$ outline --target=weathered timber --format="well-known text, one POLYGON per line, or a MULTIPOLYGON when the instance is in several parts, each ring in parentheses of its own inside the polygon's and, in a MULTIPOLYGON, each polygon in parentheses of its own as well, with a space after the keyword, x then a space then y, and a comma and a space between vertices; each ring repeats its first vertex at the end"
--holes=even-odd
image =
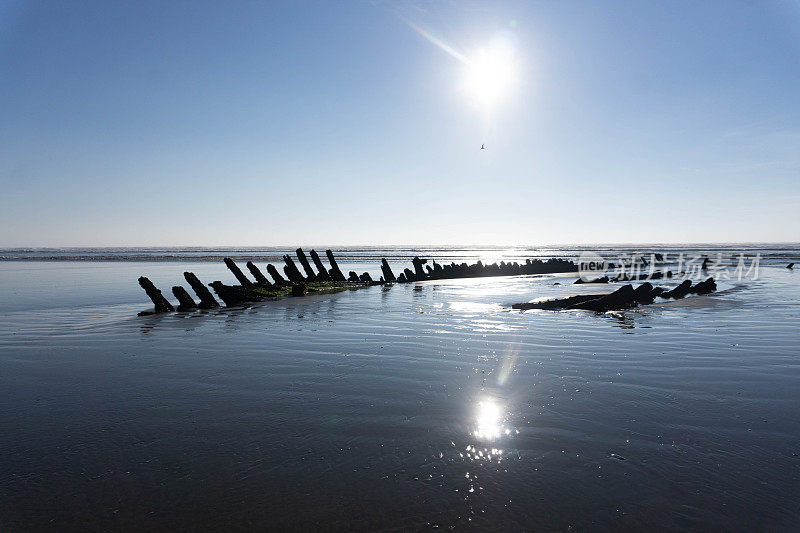
POLYGON ((795 264, 796 263, 792 262, 790 263, 785 267, 788 269, 793 269, 793 268, 795 264))
POLYGON ((647 281, 635 289, 629 284, 621 287, 612 293, 603 295, 579 295, 566 298, 515 304, 511 308, 523 310, 530 309, 580 309, 601 312, 616 310, 653 303, 656 297, 667 298, 682 298, 689 294, 708 294, 717 290, 714 278, 709 278, 692 286, 691 281, 687 279, 671 291, 666 291, 661 287, 655 287, 647 281))
POLYGON ((383 275, 384 280, 387 282, 395 282, 396 278, 391 269, 386 259, 384 257, 381 261, 381 268, 383 275))
POLYGON ((219 281, 215 281, 209 284, 209 285, 223 302, 228 306, 234 306, 263 299, 255 291, 250 288, 242 286, 230 285, 226 285, 219 281))
POLYGON ((416 256, 411 260, 415 270, 415 278, 419 281, 426 280, 428 277, 423 268, 423 264, 427 263, 427 259, 421 259, 416 256))
POLYGON ((373 280, 368 272, 364 272, 360 277, 359 275, 359 280, 365 283, 374 284, 373 280))
POLYGON ((609 276, 604 276, 596 279, 585 280, 582 278, 578 278, 573 284, 605 284, 609 283, 609 276))
POLYGON ((291 291, 290 295, 294 297, 305 296, 308 292, 306 284, 302 283, 292 285, 291 291))
POLYGON ((700 295, 708 294, 712 292, 715 292, 717 288, 716 283, 713 277, 709 277, 704 281, 698 283, 693 286, 691 292, 695 294, 700 295))
POLYGON ((532 309, 546 309, 550 310, 563 309, 567 309, 576 304, 581 303, 598 298, 598 296, 593 294, 594 295, 578 295, 559 299, 555 299, 532 302, 517 303, 512 305, 513 309, 525 310, 532 309))
POLYGON ((290 255, 284 255, 283 259, 286 265, 284 268, 284 272, 285 272, 289 280, 293 283, 301 283, 305 281, 305 279, 302 274, 297 267, 292 259, 290 255))
POLYGON ((633 298, 636 303, 641 304, 650 304, 654 302, 655 297, 663 293, 664 289, 660 287, 655 288, 650 282, 645 282, 635 289, 634 288, 633 298))
POLYGON ((233 274, 239 282, 243 287, 249 287, 253 285, 253 284, 243 273, 231 258, 224 258, 224 262, 228 268, 233 274))
POLYGON ((660 271, 655 271, 650 273, 643 273, 636 275, 629 275, 624 272, 615 277, 610 279, 611 282, 619 282, 640 281, 660 279, 664 277, 671 278, 673 275, 671 271, 664 272, 660 271))
POLYGON ((268 264, 267 269, 268 272, 273 279, 275 285, 286 285, 288 281, 281 276, 276 267, 275 268, 272 264, 268 264))
POLYGON ((435 279, 442 279, 443 277, 443 266, 435 261, 433 261, 433 267, 434 275, 435 279))
MULTIPOLYGON (((415 271, 408 275, 409 269, 404 269, 403 281, 398 275, 396 281, 401 283, 405 282, 431 280, 497 276, 528 275, 550 273, 565 273, 578 271, 575 262, 553 258, 543 261, 538 259, 528 260, 523 264, 516 262, 503 262, 486 265, 479 261, 471 265, 466 263, 445 265, 440 265, 433 261, 433 266, 422 266, 428 261, 415 256, 412 262, 415 271)), ((389 279, 382 260, 381 268, 384 272, 385 279, 389 279)))
POLYGON ((314 264, 318 271, 317 276, 318 280, 327 281, 331 279, 331 277, 328 272, 321 260, 317 252, 313 248, 310 252, 311 257, 314 264))
POLYGON ((410 269, 406 268, 402 271, 405 276, 406 283, 407 282, 413 282, 417 280, 415 275, 414 274, 410 269))
POLYGON ((573 309, 583 309, 598 312, 602 312, 610 310, 621 309, 635 305, 634 290, 631 284, 626 284, 611 293, 596 299, 590 300, 570 306, 573 309))
POLYGON ((667 298, 679 299, 683 298, 690 293, 692 282, 687 279, 680 284, 676 287, 671 290, 665 292, 660 296, 667 298))
POLYGON ((326 255, 330 263, 331 267, 329 272, 334 281, 347 281, 340 269, 337 263, 331 249, 326 250, 326 255))
POLYGON ((316 280, 316 275, 311 267, 305 254, 301 248, 297 248, 296 253, 298 259, 306 274, 307 279, 310 281, 316 280))
POLYGON ((197 305, 188 293, 183 287, 179 286, 173 286, 172 291, 175 296, 178 300, 179 304, 176 311, 186 311, 190 310, 197 309, 197 305))
POLYGON ((265 287, 269 287, 272 285, 269 281, 255 264, 249 261, 245 264, 253 277, 256 281, 256 284, 265 287))
POLYGON ((142 277, 138 278, 139 285, 143 288, 154 304, 156 313, 174 311, 174 307, 172 305, 162 294, 147 277, 142 277))
POLYGON ((353 282, 359 282, 360 280, 358 276, 355 271, 350 271, 348 277, 348 281, 353 282))
POLYGON ((192 272, 184 272, 184 277, 189 284, 200 299, 199 307, 203 309, 209 309, 219 307, 219 304, 205 285, 204 286, 192 272))

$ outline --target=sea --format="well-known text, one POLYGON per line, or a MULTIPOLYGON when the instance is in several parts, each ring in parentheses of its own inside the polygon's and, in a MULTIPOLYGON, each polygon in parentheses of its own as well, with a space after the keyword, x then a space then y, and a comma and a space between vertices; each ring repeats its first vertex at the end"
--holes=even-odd
POLYGON ((279 266, 290 248, 0 248, 0 531, 220 531, 285 530, 360 531, 441 530, 542 531, 664 530, 679 531, 800 531, 800 275, 799 244, 708 244, 672 245, 303 247, 334 251, 341 269, 379 277, 383 257, 398 275, 415 256, 439 263, 563 258, 576 260, 588 251, 624 268, 627 258, 662 256, 661 267, 677 275, 652 283, 672 288, 685 277, 716 277, 718 292, 608 313, 511 309, 512 303, 612 290, 620 285, 575 284, 577 273, 447 280, 388 285, 211 310, 136 316, 154 307, 136 280, 145 275, 172 301, 171 286, 184 284, 183 271, 192 271, 204 282, 236 283, 221 258, 279 266))

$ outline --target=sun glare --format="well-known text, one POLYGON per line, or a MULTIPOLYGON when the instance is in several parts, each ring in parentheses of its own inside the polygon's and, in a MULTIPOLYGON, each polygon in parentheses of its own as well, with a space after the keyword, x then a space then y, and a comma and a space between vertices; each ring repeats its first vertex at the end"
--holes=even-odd
POLYGON ((493 108, 509 94, 515 85, 517 73, 512 48, 502 43, 495 43, 491 47, 482 50, 466 64, 466 89, 470 97, 483 108, 493 108))
POLYGON ((490 441, 494 440, 500 436, 504 430, 502 425, 503 415, 501 408, 493 399, 486 399, 478 403, 475 421, 476 427, 473 435, 477 438, 490 441))

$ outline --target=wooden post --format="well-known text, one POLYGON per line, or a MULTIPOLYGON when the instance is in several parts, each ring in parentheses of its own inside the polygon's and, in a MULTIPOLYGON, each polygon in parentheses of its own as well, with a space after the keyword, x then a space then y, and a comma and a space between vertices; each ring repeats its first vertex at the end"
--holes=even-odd
POLYGON ((155 312, 159 313, 163 312, 174 311, 174 307, 172 305, 162 294, 147 277, 139 277, 138 281, 141 287, 142 287, 153 302, 155 306, 155 312))
POLYGON ((301 248, 297 248, 296 253, 297 257, 305 272, 308 280, 312 281, 316 279, 316 276, 309 263, 307 259, 305 254, 301 248))
POLYGON ((427 279, 427 275, 423 269, 422 265, 428 262, 426 259, 421 259, 415 256, 412 261, 413 265, 415 269, 415 278, 419 281, 427 279))
POLYGON ((186 280, 200 299, 199 307, 205 309, 219 307, 219 304, 205 285, 204 286, 192 272, 184 272, 184 276, 186 280))
POLYGON ((346 281, 345 277, 339 268, 332 251, 329 249, 325 251, 331 266, 330 274, 334 281, 346 281))
POLYGON ((331 278, 327 270, 321 261, 319 256, 316 251, 312 249, 310 252, 313 261, 318 271, 317 277, 321 280, 327 281, 331 279, 331 278))
POLYGON ((303 283, 305 279, 296 266, 292 258, 288 255, 284 255, 283 259, 286 265, 284 271, 291 282, 296 283, 303 283))
POLYGON ((223 258, 226 265, 243 287, 249 287, 253 285, 253 284, 242 272, 232 259, 228 258, 223 258))
POLYGON ((249 288, 237 285, 226 285, 219 281, 215 281, 208 285, 213 288, 216 293, 223 301, 228 306, 234 306, 263 299, 263 297, 249 288))
POLYGON ((386 259, 384 257, 381 261, 381 268, 384 278, 386 282, 395 282, 396 278, 391 269, 386 259))
POLYGON ((251 273, 259 286, 268 287, 272 285, 256 265, 249 261, 245 264, 251 273))
POLYGON ((276 285, 285 285, 287 282, 280 274, 276 268, 271 264, 267 264, 267 270, 270 275, 273 279, 276 285))
POLYGON ((175 296, 179 301, 179 305, 177 308, 178 311, 186 311, 194 309, 198 307, 197 305, 188 293, 183 287, 179 286, 173 286, 172 291, 175 296))

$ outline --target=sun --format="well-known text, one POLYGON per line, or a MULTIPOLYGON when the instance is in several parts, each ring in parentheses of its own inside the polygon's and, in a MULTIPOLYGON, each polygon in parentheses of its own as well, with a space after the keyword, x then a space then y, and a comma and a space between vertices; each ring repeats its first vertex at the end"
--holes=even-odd
POLYGON ((480 50, 477 54, 466 63, 465 89, 471 99, 483 109, 492 109, 510 94, 517 82, 517 70, 513 51, 509 46, 504 46, 499 42, 488 48, 480 50))

